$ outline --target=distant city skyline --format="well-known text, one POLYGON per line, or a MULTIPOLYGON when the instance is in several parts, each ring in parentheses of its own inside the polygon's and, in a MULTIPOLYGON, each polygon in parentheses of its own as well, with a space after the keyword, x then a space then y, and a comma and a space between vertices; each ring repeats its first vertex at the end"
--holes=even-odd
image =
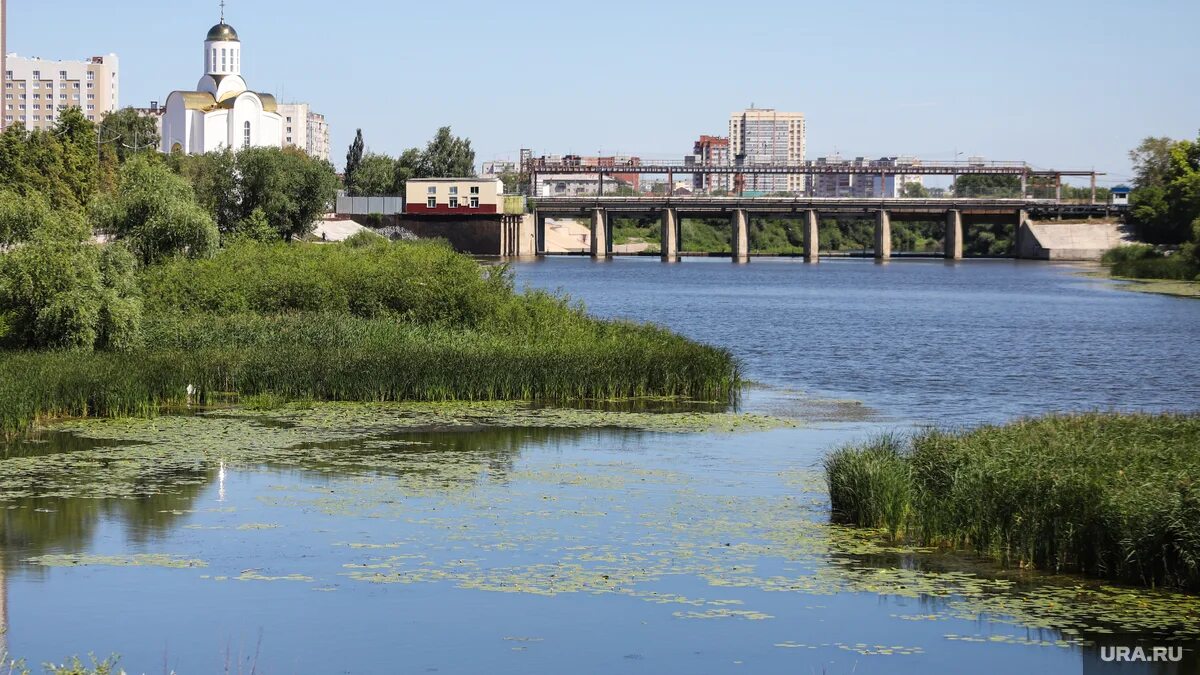
MULTIPOLYGON (((229 0, 225 15, 246 43, 246 77, 285 101, 305 101, 325 114, 332 132, 331 156, 339 167, 356 128, 362 127, 370 150, 394 154, 425 143, 441 125, 472 139, 478 162, 516 158, 522 146, 540 153, 682 157, 702 134, 725 136, 730 114, 753 105, 804 113, 808 126, 807 158, 911 155, 927 159, 953 159, 956 154, 1029 161, 1033 166, 1105 170, 1104 186, 1130 180, 1128 153, 1145 135, 1194 138, 1200 128, 1199 47, 1189 33, 1200 19, 1200 3, 1168 0, 1141 6, 1112 2, 1012 0, 1000 9, 975 3, 927 2, 805 5, 767 0, 753 13, 730 13, 728 6, 672 2, 649 5, 618 0, 600 6, 570 7, 543 1, 510 4, 344 2, 336 5, 312 0, 229 0), (714 30, 728 33, 727 40, 710 40, 714 30)), ((54 59, 79 59, 112 52, 121 57, 121 105, 142 107, 160 101, 194 73, 200 36, 220 17, 216 0, 173 2, 166 18, 160 2, 129 0, 119 8, 74 0, 47 3, 15 0, 7 4, 8 52, 54 59)))

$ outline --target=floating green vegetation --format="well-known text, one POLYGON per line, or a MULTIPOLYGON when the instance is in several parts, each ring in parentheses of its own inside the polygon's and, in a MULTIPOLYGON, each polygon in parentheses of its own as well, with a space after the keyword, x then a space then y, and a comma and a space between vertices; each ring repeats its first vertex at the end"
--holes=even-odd
POLYGON ((25 558, 26 563, 50 567, 98 566, 121 567, 201 568, 208 567, 204 560, 186 558, 179 556, 164 554, 102 555, 94 554, 74 553, 72 554, 50 554, 25 558))
POLYGON ((909 439, 884 437, 866 445, 832 453, 825 462, 834 514, 856 524, 883 529, 922 545, 944 545, 971 549, 1017 565, 1056 571, 1076 571, 1128 582, 1200 590, 1200 416, 1094 414, 1049 417, 955 433, 930 431, 909 439))
MULTIPOLYGON (((187 518, 187 525, 226 530, 189 529, 188 536, 218 542, 241 523, 295 523, 296 512, 321 517, 320 529, 306 535, 328 546, 301 569, 273 569, 261 552, 249 551, 211 571, 210 581, 287 581, 304 591, 352 590, 365 584, 441 584, 472 591, 553 597, 571 594, 636 599, 679 619, 771 620, 781 603, 765 606, 763 593, 794 594, 796 611, 823 612, 819 598, 840 594, 864 594, 911 599, 912 615, 897 612, 894 621, 945 621, 944 631, 970 636, 979 629, 950 623, 967 621, 1052 631, 1052 640, 1076 645, 1113 632, 1183 639, 1200 637, 1200 598, 1187 594, 1107 585, 1084 579, 998 569, 892 539, 883 531, 831 524, 822 477, 802 456, 762 471, 757 459, 722 456, 721 464, 676 462, 670 453, 691 453, 695 437, 674 433, 682 424, 651 425, 648 413, 556 411, 518 404, 438 404, 398 405, 320 404, 259 413, 240 411, 134 420, 83 420, 60 427, 104 442, 104 447, 0 460, 0 502, 21 507, 5 513, 5 526, 36 532, 44 523, 35 511, 47 496, 78 504, 112 496, 125 505, 214 483, 219 470, 283 470, 239 508, 201 509, 191 504, 150 502, 149 510, 157 516, 187 518), (654 437, 665 458, 651 463, 640 453, 613 452, 614 443, 643 434, 642 428, 672 432, 654 437), (564 441, 578 451, 557 452, 564 441), (542 420, 559 428, 536 428, 542 420)), ((685 413, 686 425, 716 416, 708 430, 727 428, 726 415, 685 413)), ((870 651, 905 653, 895 645, 864 645, 870 651)), ((780 422, 767 418, 740 428, 768 428, 780 422)))
POLYGON ((833 643, 808 644, 791 641, 786 641, 773 645, 781 648, 814 650, 823 648, 828 649, 833 648, 869 656, 882 656, 899 655, 904 656, 925 654, 925 650, 920 647, 910 647, 895 645, 869 645, 865 643, 858 643, 852 644, 839 642, 833 643))

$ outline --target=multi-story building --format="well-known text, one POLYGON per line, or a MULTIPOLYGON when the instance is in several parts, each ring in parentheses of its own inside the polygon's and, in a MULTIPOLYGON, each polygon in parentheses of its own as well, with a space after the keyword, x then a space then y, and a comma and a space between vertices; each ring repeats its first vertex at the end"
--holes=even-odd
POLYGON ((489 176, 496 176, 507 173, 519 173, 520 169, 520 165, 516 162, 508 160, 495 160, 482 163, 482 175, 489 176))
POLYGON ((324 115, 313 112, 310 105, 306 103, 291 103, 278 105, 278 112, 283 117, 282 140, 283 147, 295 147, 305 150, 306 153, 315 158, 329 161, 330 157, 329 128, 324 115))
MULTIPOLYGON (((780 112, 773 109, 752 108, 731 114, 729 124, 730 158, 735 165, 782 165, 797 166, 803 163, 806 150, 806 128, 804 114, 780 112)), ((742 189, 757 192, 803 192, 806 184, 805 176, 784 174, 774 175, 751 174, 746 176, 742 189)))
POLYGON ((407 181, 405 186, 406 200, 405 207, 406 213, 417 215, 490 215, 504 212, 503 182, 498 178, 436 178, 414 179, 407 181))
MULTIPOLYGON (((0 0, 0 72, 7 73, 7 0, 0 0)), ((6 126, 6 121, 4 116, 0 114, 0 131, 6 126)))
MULTIPOLYGON (((694 145, 692 162, 700 166, 730 166, 730 143, 729 138, 701 135, 694 145)), ((730 174, 704 174, 698 173, 693 175, 693 182, 690 187, 693 191, 711 194, 719 190, 730 191, 732 182, 730 174)))
POLYGON ((893 169, 899 167, 918 165, 918 161, 910 157, 886 157, 871 161, 861 156, 850 160, 835 155, 819 158, 812 163, 813 167, 836 165, 852 169, 854 173, 816 173, 811 175, 806 194, 813 197, 824 198, 850 197, 855 198, 899 198, 903 196, 905 185, 911 183, 923 184, 923 176, 891 173, 884 174, 877 171, 882 168, 893 169))
MULTIPOLYGON (((601 174, 546 174, 538 173, 537 178, 537 184, 534 188, 534 196, 553 197, 595 195, 600 191, 601 174)), ((611 195, 624 188, 631 189, 636 192, 637 188, 627 181, 610 174, 604 174, 603 179, 604 191, 606 195, 611 195)))
POLYGON ((3 114, 4 126, 22 121, 28 129, 47 129, 53 126, 59 114, 72 107, 79 107, 89 120, 99 122, 105 114, 116 110, 119 105, 118 59, 116 55, 96 56, 84 61, 58 61, 24 57, 9 53, 5 58, 4 107, 3 114))

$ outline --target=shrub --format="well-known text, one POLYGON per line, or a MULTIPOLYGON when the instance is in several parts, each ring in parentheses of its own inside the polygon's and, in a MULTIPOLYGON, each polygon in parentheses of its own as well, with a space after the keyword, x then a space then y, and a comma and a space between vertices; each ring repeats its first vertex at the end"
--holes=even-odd
POLYGON ((137 343, 141 311, 132 269, 134 261, 128 251, 117 245, 102 248, 89 242, 87 227, 76 214, 59 212, 56 220, 46 223, 34 232, 30 241, 0 258, 0 346, 12 348, 89 349, 96 347, 129 348, 137 343))

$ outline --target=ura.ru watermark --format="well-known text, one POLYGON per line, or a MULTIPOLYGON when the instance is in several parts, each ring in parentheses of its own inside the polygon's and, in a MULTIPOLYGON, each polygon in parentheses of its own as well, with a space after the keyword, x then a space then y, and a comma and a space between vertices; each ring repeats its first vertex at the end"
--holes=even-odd
POLYGON ((1179 662, 1183 661, 1184 651, 1182 646, 1155 646, 1147 647, 1137 646, 1133 647, 1125 646, 1101 646, 1100 651, 1100 659, 1105 662, 1159 662, 1164 663, 1179 662))

